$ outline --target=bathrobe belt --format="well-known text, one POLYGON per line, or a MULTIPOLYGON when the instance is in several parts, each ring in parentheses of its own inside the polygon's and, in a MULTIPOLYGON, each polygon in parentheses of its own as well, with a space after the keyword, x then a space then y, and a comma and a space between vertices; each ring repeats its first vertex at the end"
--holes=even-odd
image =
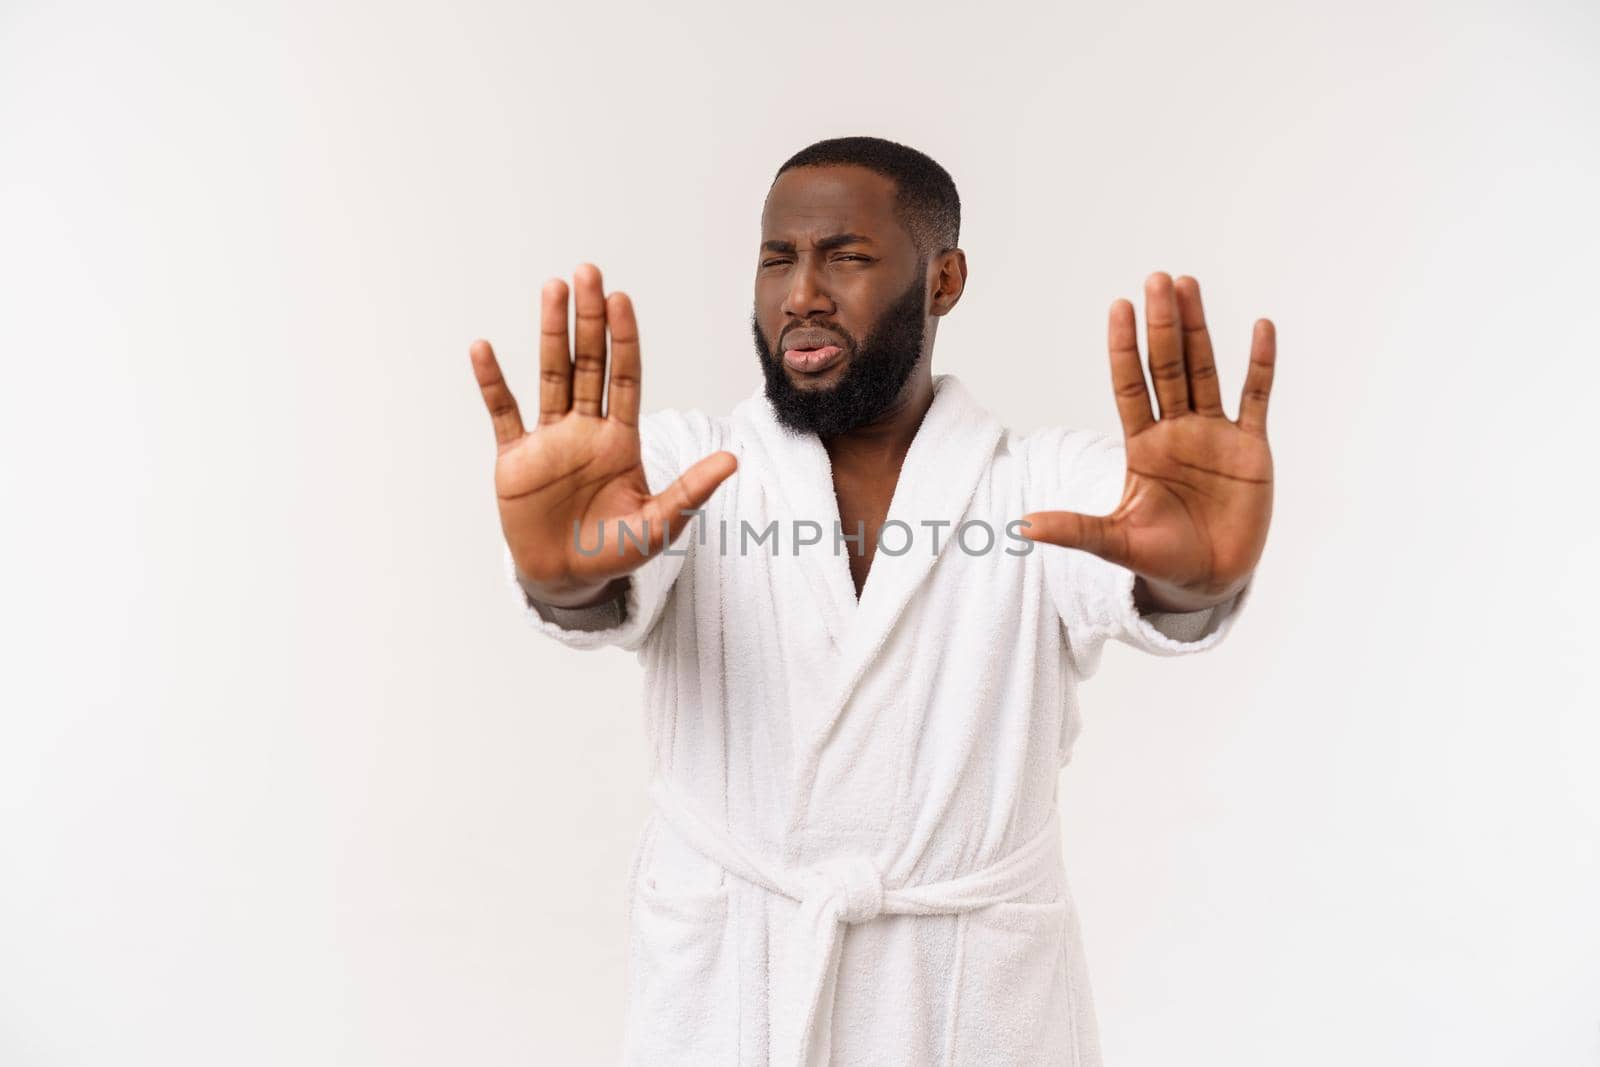
POLYGON ((1054 805, 1045 826, 1019 848, 990 866, 950 880, 886 888, 874 862, 867 856, 841 857, 802 869, 787 869, 745 848, 666 780, 658 778, 650 790, 659 816, 692 848, 737 878, 798 902, 781 968, 772 976, 772 1062, 787 1067, 816 1067, 829 1063, 833 1001, 845 925, 869 922, 882 915, 952 915, 1018 899, 1059 870, 1060 820, 1054 805))

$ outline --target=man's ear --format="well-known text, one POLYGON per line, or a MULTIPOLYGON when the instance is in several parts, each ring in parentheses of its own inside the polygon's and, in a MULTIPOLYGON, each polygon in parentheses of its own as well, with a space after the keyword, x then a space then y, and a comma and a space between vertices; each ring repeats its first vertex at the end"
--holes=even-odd
POLYGON ((939 254, 934 263, 934 288, 929 307, 929 314, 933 316, 943 316, 955 306, 964 291, 967 275, 967 266, 964 252, 958 248, 939 254))

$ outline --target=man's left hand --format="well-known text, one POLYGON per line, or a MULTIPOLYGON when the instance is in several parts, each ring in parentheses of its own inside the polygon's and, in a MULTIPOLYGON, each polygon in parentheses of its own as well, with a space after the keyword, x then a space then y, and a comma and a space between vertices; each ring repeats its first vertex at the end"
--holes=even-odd
POLYGON ((1262 553, 1272 513, 1273 465, 1266 433, 1266 414, 1275 361, 1275 328, 1269 319, 1256 320, 1238 420, 1229 419, 1224 409, 1197 281, 1156 272, 1145 283, 1149 367, 1161 413, 1154 417, 1138 348, 1133 304, 1120 298, 1111 306, 1108 336, 1113 387, 1125 438, 1127 475, 1121 501, 1113 513, 1101 517, 1060 510, 1026 514, 1024 534, 1034 540, 1084 550, 1136 573, 1135 598, 1145 610, 1193 611, 1224 602, 1244 589, 1262 553))

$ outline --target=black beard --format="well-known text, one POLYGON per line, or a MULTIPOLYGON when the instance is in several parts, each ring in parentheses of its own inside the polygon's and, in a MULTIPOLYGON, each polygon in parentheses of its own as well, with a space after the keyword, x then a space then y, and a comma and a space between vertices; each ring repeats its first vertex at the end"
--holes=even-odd
POLYGON ((780 357, 774 355, 753 313, 752 330, 765 382, 765 392, 779 422, 793 432, 832 436, 872 422, 895 404, 920 359, 926 329, 925 260, 920 262, 913 283, 880 317, 866 341, 858 345, 850 333, 824 322, 811 323, 843 337, 849 364, 835 385, 826 389, 800 389, 789 380, 780 357))

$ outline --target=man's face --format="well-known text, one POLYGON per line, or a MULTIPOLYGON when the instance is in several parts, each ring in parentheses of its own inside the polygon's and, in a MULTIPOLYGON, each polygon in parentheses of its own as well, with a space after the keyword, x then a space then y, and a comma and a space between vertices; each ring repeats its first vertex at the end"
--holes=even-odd
POLYGON ((833 435, 874 420, 897 400, 923 354, 927 315, 927 265, 895 214, 895 186, 891 180, 859 166, 796 167, 780 176, 769 193, 763 214, 752 329, 770 400, 781 422, 798 431, 833 435))

